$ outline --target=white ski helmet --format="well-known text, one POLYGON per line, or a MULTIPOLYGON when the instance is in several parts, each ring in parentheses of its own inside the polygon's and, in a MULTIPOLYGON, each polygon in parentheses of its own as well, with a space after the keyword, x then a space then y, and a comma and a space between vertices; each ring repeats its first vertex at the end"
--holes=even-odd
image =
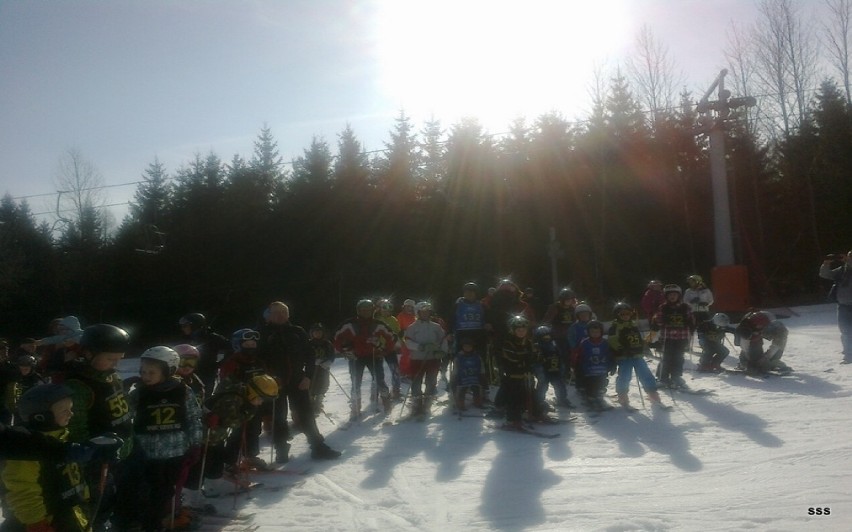
POLYGON ((581 302, 576 306, 574 310, 576 315, 577 314, 581 312, 587 312, 591 314, 592 312, 591 306, 584 302, 581 302))
POLYGON ((168 376, 174 375, 180 362, 180 357, 174 349, 164 346, 157 346, 148 349, 140 355, 140 360, 153 360, 165 364, 166 371, 164 373, 168 376))
POLYGON ((422 301, 418 303, 417 303, 415 307, 415 308, 417 312, 424 311, 432 311, 432 305, 430 302, 426 301, 422 301))
POLYGON ((729 316, 723 313, 716 313, 712 318, 712 322, 715 326, 720 327, 728 327, 730 324, 730 320, 729 316))

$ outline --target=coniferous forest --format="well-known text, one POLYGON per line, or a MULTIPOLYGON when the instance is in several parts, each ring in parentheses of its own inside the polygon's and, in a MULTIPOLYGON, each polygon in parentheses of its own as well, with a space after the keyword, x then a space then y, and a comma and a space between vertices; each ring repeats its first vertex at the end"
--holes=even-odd
MULTIPOLYGON (((0 204, 0 322, 3 336, 45 336, 48 319, 74 313, 85 325, 103 321, 123 324, 148 343, 174 336, 179 316, 200 310, 222 332, 256 324, 267 302, 282 299, 292 306, 294 322, 305 325, 318 319, 331 325, 354 312, 354 303, 362 297, 390 297, 398 307, 404 298, 432 299, 438 312, 448 312, 464 281, 474 280, 484 289, 509 276, 522 287, 533 287, 543 305, 553 300, 549 235, 552 227, 561 249, 556 267, 559 286, 570 285, 607 318, 612 302, 624 298, 636 304, 650 278, 683 284, 687 275, 697 273, 709 278, 714 263, 713 214, 707 136, 700 134, 694 95, 681 94, 681 104, 651 114, 639 103, 625 76, 615 76, 587 119, 571 122, 556 112, 512 123, 505 134, 492 135, 473 118, 446 125, 436 121, 416 125, 401 111, 389 133, 384 150, 368 154, 348 125, 333 142, 317 137, 296 161, 283 161, 273 131, 262 126, 252 152, 223 160, 218 153, 196 156, 175 170, 155 161, 144 169, 127 217, 110 232, 98 207, 83 202, 76 217, 61 224, 37 223, 28 204, 7 194, 0 204)), ((852 248, 852 227, 846 219, 852 195, 852 115, 847 94, 829 79, 815 89, 797 127, 773 138, 757 132, 746 108, 735 110, 726 120, 728 176, 736 262, 748 266, 752 304, 772 305, 819 301, 825 289, 815 275, 824 255, 852 248)))

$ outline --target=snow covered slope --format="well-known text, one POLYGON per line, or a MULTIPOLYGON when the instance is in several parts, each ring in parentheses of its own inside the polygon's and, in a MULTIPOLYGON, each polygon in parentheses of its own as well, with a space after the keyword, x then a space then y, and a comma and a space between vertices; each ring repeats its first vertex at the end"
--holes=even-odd
MULTIPOLYGON (((743 530, 852 530, 852 365, 840 365, 840 343, 832 305, 793 308, 795 315, 785 321, 791 331, 785 361, 796 370, 791 377, 752 378, 741 375, 686 375, 691 387, 714 389, 716 394, 704 396, 678 394, 673 411, 641 409, 632 415, 617 408, 594 419, 581 412, 576 423, 542 427, 543 431, 560 432, 562 437, 550 440, 490 429, 494 421, 441 413, 426 423, 410 422, 384 427, 380 416, 341 431, 347 410, 346 398, 333 381, 325 406, 337 424, 322 416, 317 420, 331 447, 345 452, 340 461, 311 462, 304 435, 294 437, 289 469, 311 468, 305 475, 258 474, 267 485, 291 486, 280 491, 259 491, 235 500, 240 512, 252 513, 259 530, 340 531, 572 530, 589 531, 666 530, 678 531, 743 530)), ((348 391, 349 378, 343 360, 333 366, 334 375, 348 391)), ((212 500, 223 510, 232 508, 234 499, 212 500)), ((630 400, 641 407, 635 379, 630 400)), ((263 435, 263 457, 268 458, 268 435, 263 435)), ((688 356, 686 365, 690 370, 698 358, 688 356)), ((733 354, 724 364, 732 368, 737 360, 733 354)), ((664 392, 663 401, 672 405, 672 397, 664 392)), ((365 374, 365 396, 370 380, 365 374)))

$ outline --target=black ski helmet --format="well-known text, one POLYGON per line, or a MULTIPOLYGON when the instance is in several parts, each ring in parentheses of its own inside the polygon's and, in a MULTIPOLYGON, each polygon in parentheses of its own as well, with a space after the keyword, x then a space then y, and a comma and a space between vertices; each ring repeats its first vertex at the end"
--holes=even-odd
POLYGON ((20 397, 17 408, 22 421, 30 428, 38 430, 50 430, 56 428, 55 420, 50 406, 63 399, 72 397, 73 393, 71 389, 63 385, 55 384, 45 384, 36 386, 28 390, 20 397))
POLYGON ((179 323, 180 326, 189 325, 192 331, 195 331, 202 328, 206 325, 206 317, 200 313, 195 312, 184 315, 180 318, 179 323))
POLYGON ((129 345, 129 334, 124 330, 111 324, 97 324, 86 328, 83 332, 80 342, 81 347, 93 355, 100 353, 124 353, 129 345))

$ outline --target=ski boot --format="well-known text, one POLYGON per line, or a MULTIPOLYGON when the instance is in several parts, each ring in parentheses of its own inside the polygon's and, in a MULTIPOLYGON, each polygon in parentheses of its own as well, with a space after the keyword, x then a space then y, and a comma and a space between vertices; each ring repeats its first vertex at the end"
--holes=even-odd
POLYGON ((662 404, 662 402, 658 391, 648 391, 647 394, 648 398, 651 403, 660 404, 662 404))
POLYGON ((630 403, 629 398, 627 393, 618 393, 618 398, 617 400, 620 405, 624 407, 630 407, 630 403))
POLYGON ((388 394, 381 395, 381 399, 383 411, 386 416, 391 414, 392 406, 391 398, 388 394))
POLYGON ((321 442, 311 447, 311 458, 315 460, 331 460, 336 459, 340 457, 342 453, 331 448, 323 442, 321 442))
POLYGON ((279 446, 275 446, 275 464, 285 464, 289 462, 289 456, 290 444, 284 444, 279 446))

